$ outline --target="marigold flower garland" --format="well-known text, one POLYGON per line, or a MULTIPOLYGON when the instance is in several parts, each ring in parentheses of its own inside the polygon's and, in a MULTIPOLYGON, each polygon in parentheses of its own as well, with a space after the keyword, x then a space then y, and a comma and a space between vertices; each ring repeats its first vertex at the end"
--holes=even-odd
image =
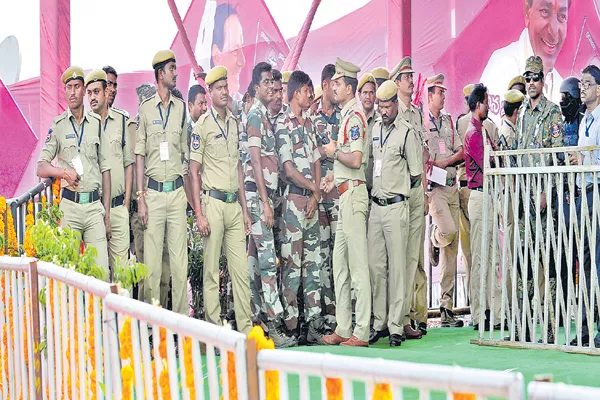
POLYGON ((189 391, 189 395, 191 399, 195 399, 196 397, 194 375, 193 368, 192 345, 192 339, 187 336, 184 340, 184 363, 186 378, 186 386, 189 391))
MULTIPOLYGON (((279 372, 271 370, 265 372, 266 389, 266 400, 280 400, 279 377, 279 372)), ((254 326, 248 336, 248 339, 255 339, 258 352, 264 349, 273 349, 275 348, 273 340, 265 338, 264 330, 259 326, 254 326)))
MULTIPOLYGON (((130 317, 127 317, 119 334, 120 350, 120 359, 129 363, 133 363, 132 341, 131 326, 131 321, 130 317)), ((122 399, 127 400, 132 400, 132 388, 134 371, 132 365, 126 364, 121 367, 122 389, 122 399)))
POLYGON ((96 373, 95 368, 96 364, 95 349, 95 342, 94 319, 94 299, 92 295, 89 296, 88 315, 88 329, 87 336, 88 350, 87 352, 89 361, 91 366, 89 376, 89 382, 91 394, 91 400, 96 400, 97 396, 96 379, 96 373))
POLYGON ((476 400, 476 396, 475 394, 467 393, 453 393, 453 400, 476 400))
MULTIPOLYGON (((4 376, 5 373, 8 373, 8 330, 5 323, 3 327, 2 338, 3 353, 4 355, 2 362, 2 370, 0 376, 4 376)), ((1 279, 2 293, 2 298, 4 298, 6 287, 6 278, 7 272, 3 272, 1 279)), ((6 387, 6 393, 3 392, 3 398, 10 398, 10 387, 6 387)), ((8 307, 4 307, 4 317, 6 321, 8 311, 8 307)))
POLYGON ((327 400, 343 400, 343 389, 342 380, 339 378, 326 378, 326 382, 327 400))
POLYGON ((392 393, 390 385, 386 383, 379 383, 375 385, 375 386, 372 398, 374 400, 392 400, 392 393))
MULTIPOLYGON (((13 217, 11 211, 7 206, 6 200, 4 197, 0 197, 0 235, 4 235, 5 231, 5 228, 8 228, 8 236, 9 237, 5 238, 7 245, 8 252, 7 255, 14 256, 18 256, 18 243, 16 235, 13 217), (4 215, 5 211, 8 219, 4 222, 4 215)), ((4 247, 0 246, 0 255, 4 255, 4 247)))
POLYGON ((52 184, 53 202, 53 204, 58 205, 60 202, 61 181, 60 179, 55 179, 52 184))
POLYGON ((27 214, 25 223, 26 225, 26 229, 24 241, 24 247, 25 255, 29 257, 35 257, 36 253, 35 248, 32 237, 32 229, 29 229, 34 225, 33 204, 31 201, 27 207, 27 214))

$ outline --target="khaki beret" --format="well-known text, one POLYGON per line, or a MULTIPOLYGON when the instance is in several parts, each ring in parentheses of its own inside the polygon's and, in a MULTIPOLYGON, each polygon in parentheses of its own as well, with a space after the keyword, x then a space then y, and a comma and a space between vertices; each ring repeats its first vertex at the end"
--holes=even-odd
POLYGON ((468 84, 470 85, 466 85, 463 89, 463 93, 464 97, 468 97, 471 93, 475 86, 474 84, 468 84))
POLYGON ((93 70, 85 77, 84 84, 87 88, 88 84, 89 84, 93 82, 102 81, 106 82, 107 80, 107 75, 104 71, 100 69, 95 69, 97 70, 93 70))
POLYGON ((389 78, 389 72, 387 68, 383 67, 379 67, 372 70, 371 73, 375 79, 381 79, 388 80, 389 78))
POLYGON ((206 85, 210 86, 211 85, 216 82, 222 80, 227 79, 227 72, 228 74, 226 67, 222 66, 214 66, 207 74, 205 80, 206 85))
POLYGON ((511 90, 514 85, 517 84, 521 84, 524 86, 526 86, 526 82, 524 77, 521 75, 517 75, 519 76, 514 77, 509 83, 507 90, 511 90))
POLYGON ((173 51, 169 50, 162 50, 158 52, 157 52, 154 57, 152 61, 152 66, 154 69, 156 65, 164 62, 171 59, 175 61, 175 55, 173 51))
POLYGON ((543 72, 543 62, 540 56, 530 56, 526 61, 525 73, 526 72, 539 73, 543 72))
POLYGON ((360 72, 360 68, 354 64, 337 57, 335 66, 336 68, 336 72, 332 78, 332 81, 342 77, 347 77, 357 79, 358 72, 360 72))
POLYGON ((506 92, 504 96, 505 101, 509 103, 515 103, 522 102, 525 98, 525 97, 521 91, 515 89, 511 89, 506 92))
POLYGON ((71 66, 68 68, 63 73, 61 79, 64 84, 65 84, 71 80, 76 79, 78 79, 84 82, 84 72, 82 68, 78 66, 71 66))
POLYGON ((376 87, 376 81, 374 75, 371 73, 364 73, 359 80, 357 88, 357 91, 360 92, 362 88, 365 84, 370 82, 374 84, 376 87))
POLYGON ((286 71, 282 72, 282 84, 288 84, 290 78, 293 71, 286 71))
POLYGON ((322 90, 322 86, 320 85, 319 85, 314 88, 314 101, 318 101, 322 96, 323 92, 322 90))
POLYGON ((379 88, 376 93, 377 99, 382 102, 388 101, 397 96, 397 87, 394 81, 388 80, 381 84, 379 88))
POLYGON ((407 56, 402 59, 398 65, 394 68, 390 74, 390 75, 389 79, 394 80, 398 79, 401 73, 414 73, 413 69, 412 68, 412 63, 411 58, 407 56))
POLYGON ((427 82, 427 87, 432 87, 434 86, 439 87, 446 90, 447 89, 443 84, 445 78, 443 74, 438 74, 438 75, 428 78, 426 84, 427 82))

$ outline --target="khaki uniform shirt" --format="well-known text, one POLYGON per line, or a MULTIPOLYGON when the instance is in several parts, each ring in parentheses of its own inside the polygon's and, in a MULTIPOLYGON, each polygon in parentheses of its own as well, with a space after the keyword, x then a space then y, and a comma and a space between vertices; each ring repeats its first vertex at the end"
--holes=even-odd
POLYGON ((135 162, 131 144, 136 142, 130 141, 126 131, 129 119, 126 115, 119 111, 109 107, 107 118, 102 125, 106 139, 109 143, 111 171, 111 198, 123 195, 125 191, 125 176, 124 169, 135 162))
POLYGON ((373 137, 372 130, 376 122, 380 120, 381 118, 378 112, 374 108, 369 115, 366 116, 367 120, 367 140, 369 147, 369 155, 367 167, 365 174, 367 187, 370 190, 372 190, 373 184, 373 167, 374 163, 373 150, 373 137))
MULTIPOLYGON (((483 129, 482 134, 485 138, 486 133, 491 141, 494 145, 498 142, 499 136, 499 130, 497 126, 491 119, 488 118, 483 121, 483 129)), ((472 112, 461 115, 458 119, 456 123, 456 130, 460 136, 462 142, 464 143, 465 135, 469 125, 472 118, 472 112)), ((465 169, 465 163, 461 163, 458 167, 458 179, 461 181, 466 181, 467 177, 465 169)))
POLYGON ((398 99, 399 109, 399 115, 414 128, 410 131, 414 134, 419 150, 418 159, 421 165, 423 162, 423 149, 427 148, 427 142, 428 138, 425 129, 423 121, 423 115, 420 109, 411 104, 408 108, 401 99, 398 99))
POLYGON ((157 93, 140 104, 135 149, 135 154, 145 156, 145 175, 159 182, 173 181, 184 175, 182 166, 188 156, 187 139, 185 102, 171 95, 166 109, 157 93), (167 143, 168 152, 168 160, 161 161, 161 143, 167 143))
POLYGON ((503 150, 512 150, 517 149, 517 141, 516 126, 512 122, 505 118, 503 118, 499 131, 499 137, 504 139, 506 143, 506 147, 500 148, 503 150))
POLYGON ((231 112, 227 110, 225 120, 220 115, 212 106, 209 111, 201 116, 196 124, 192 135, 190 159, 195 161, 202 165, 201 171, 202 189, 207 190, 213 189, 235 194, 239 189, 238 171, 239 153, 237 123, 231 112))
POLYGON ((388 128, 379 120, 373 128, 373 139, 374 171, 372 196, 385 199, 400 195, 408 196, 411 186, 410 176, 420 176, 423 170, 422 164, 419 159, 420 145, 417 141, 412 128, 399 113, 396 118, 388 128))
MULTIPOLYGON (((256 98, 248 116, 248 121, 246 126, 246 130, 248 137, 248 153, 250 153, 250 148, 255 147, 260 149, 263 177, 266 187, 274 191, 278 188, 278 159, 276 149, 276 136, 273 127, 268 119, 268 109, 256 98)), ((248 154, 245 172, 245 183, 256 183, 254 172, 251 162, 251 156, 248 154)))
POLYGON ((354 98, 345 105, 341 111, 341 122, 339 135, 337 143, 337 148, 338 152, 347 153, 358 151, 362 153, 362 163, 360 169, 353 169, 346 166, 336 159, 334 165, 334 175, 336 187, 348 180, 359 180, 365 182, 365 172, 368 160, 367 126, 365 117, 355 98, 354 98))
POLYGON ((102 181, 102 173, 110 170, 110 154, 108 141, 101 133, 100 117, 93 113, 85 113, 80 126, 69 109, 55 119, 40 154, 39 161, 51 162, 56 158, 58 168, 74 168, 73 160, 78 154, 81 160, 84 171, 79 184, 76 189, 67 185, 66 180, 62 180, 61 186, 70 190, 80 192, 90 192, 101 189, 102 181))
MULTIPOLYGON (((317 146, 314 131, 314 126, 307 113, 303 112, 304 123, 301 125, 297 118, 293 113, 290 106, 285 118, 281 119, 277 126, 277 147, 282 170, 284 163, 290 161, 299 172, 308 180, 314 181, 312 168, 312 164, 320 160, 320 153, 317 146)), ((293 183, 285 176, 284 181, 288 184, 293 183)))
MULTIPOLYGON (((442 112, 437 120, 430 114, 428 140, 428 144, 430 152, 430 161, 443 160, 452 156, 459 147, 463 146, 462 140, 452 125, 452 120, 450 115, 442 112)), ((447 179, 455 179, 457 174, 456 167, 450 166, 446 168, 447 174, 447 179)))

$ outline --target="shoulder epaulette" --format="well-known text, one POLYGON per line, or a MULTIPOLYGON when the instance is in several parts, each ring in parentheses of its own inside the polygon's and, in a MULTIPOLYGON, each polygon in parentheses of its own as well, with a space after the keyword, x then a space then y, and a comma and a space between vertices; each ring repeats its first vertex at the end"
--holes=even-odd
POLYGON ((67 117, 67 111, 64 112, 58 116, 54 118, 54 122, 55 124, 64 119, 67 117))
POLYGON ((94 118, 98 120, 99 121, 101 121, 101 116, 97 114, 92 111, 88 111, 88 114, 89 116, 94 118))
POLYGON ((111 111, 112 110, 126 117, 126 118, 130 118, 130 117, 129 113, 125 110, 120 109, 113 107, 111 107, 111 111))

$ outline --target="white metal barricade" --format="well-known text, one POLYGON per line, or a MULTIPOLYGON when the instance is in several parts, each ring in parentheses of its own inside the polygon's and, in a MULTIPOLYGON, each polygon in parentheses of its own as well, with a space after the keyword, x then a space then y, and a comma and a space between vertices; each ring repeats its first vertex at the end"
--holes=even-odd
POLYGON ((493 371, 456 367, 423 364, 357 357, 278 350, 261 350, 258 355, 258 362, 260 389, 260 399, 266 399, 266 385, 265 372, 270 371, 278 371, 280 396, 282 400, 289 399, 289 375, 299 375, 299 387, 291 389, 293 393, 297 392, 302 400, 310 399, 309 377, 321 377, 321 398, 327 398, 326 378, 338 378, 342 380, 342 388, 343 398, 363 397, 371 400, 376 384, 383 383, 389 384, 394 399, 403 399, 403 389, 418 389, 420 399, 429 399, 432 393, 446 393, 449 399, 454 393, 473 394, 479 399, 493 398, 513 400, 524 399, 524 385, 521 373, 493 371), (356 393, 353 389, 353 382, 364 382, 366 393, 356 393))
POLYGON ((540 347, 592 354, 600 354, 593 346, 600 288, 598 284, 600 202, 599 198, 600 166, 597 161, 599 146, 589 147, 547 148, 504 151, 491 151, 487 146, 485 154, 483 214, 481 245, 482 272, 480 281, 471 283, 480 285, 480 321, 480 326, 501 324, 500 333, 492 329, 488 335, 481 329, 476 343, 499 346, 536 348, 540 347), (589 165, 571 165, 570 156, 586 161, 589 165), (590 337, 589 347, 582 347, 582 338, 585 334, 590 337), (488 322, 484 320, 486 310, 491 310, 488 322), (578 340, 575 346, 569 346, 574 337, 578 340), (584 319, 591 322, 586 325, 584 319))
POLYGON ((221 394, 225 399, 236 398, 242 400, 248 399, 248 384, 246 354, 246 336, 242 333, 182 315, 145 303, 115 295, 108 295, 104 301, 104 307, 108 314, 105 323, 108 331, 111 350, 110 356, 114 367, 111 371, 113 386, 118 391, 130 389, 123 387, 124 373, 118 369, 128 366, 133 369, 133 378, 129 385, 135 389, 136 397, 140 398, 140 393, 151 393, 155 390, 161 391, 168 384, 171 399, 205 399, 205 382, 207 383, 209 399, 218 399, 221 394), (131 357, 119 360, 119 348, 131 345, 131 357), (201 349, 205 345, 206 358, 202 360, 201 349), (220 374, 216 358, 220 353, 220 374), (193 379, 187 376, 192 373, 193 379), (123 334, 126 325, 127 332, 123 334))
POLYGON ((569 385, 561 383, 535 382, 531 382, 528 386, 528 400, 596 400, 600 399, 600 388, 587 387, 581 386, 569 385))

